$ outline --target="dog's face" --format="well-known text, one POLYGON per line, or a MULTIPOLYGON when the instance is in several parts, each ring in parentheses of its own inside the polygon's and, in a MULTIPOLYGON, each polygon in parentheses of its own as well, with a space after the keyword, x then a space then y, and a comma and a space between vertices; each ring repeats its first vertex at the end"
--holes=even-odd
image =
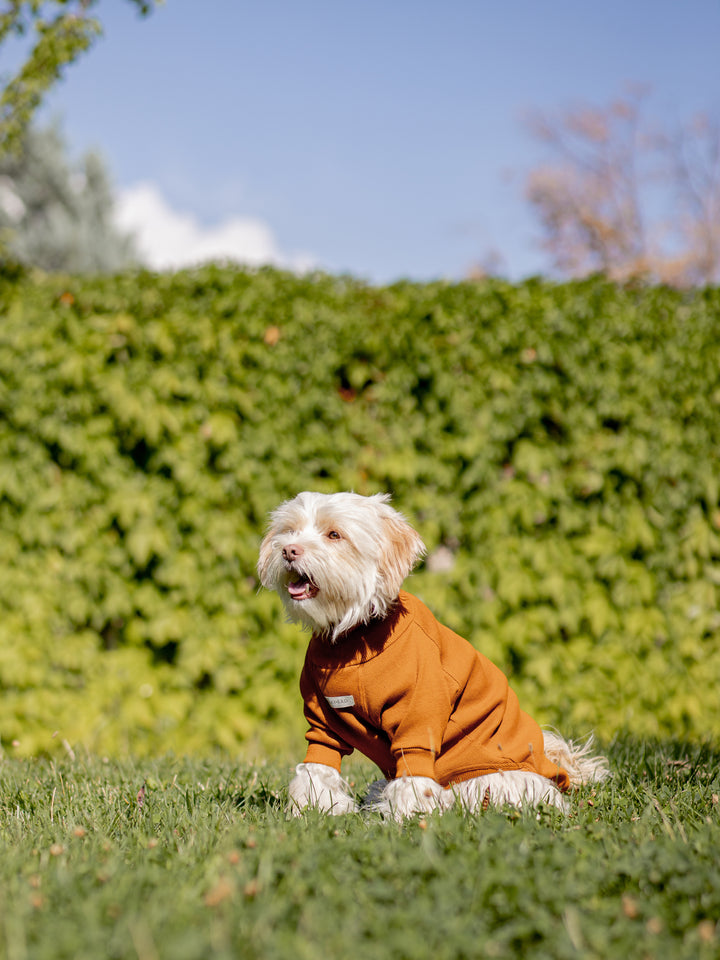
POLYGON ((263 586, 278 591, 291 619, 334 641, 350 629, 375 617, 384 617, 397 597, 401 584, 425 549, 420 537, 400 514, 388 505, 389 496, 380 494, 366 497, 352 493, 324 494, 305 492, 284 503, 271 516, 270 527, 261 544, 258 570, 263 586))

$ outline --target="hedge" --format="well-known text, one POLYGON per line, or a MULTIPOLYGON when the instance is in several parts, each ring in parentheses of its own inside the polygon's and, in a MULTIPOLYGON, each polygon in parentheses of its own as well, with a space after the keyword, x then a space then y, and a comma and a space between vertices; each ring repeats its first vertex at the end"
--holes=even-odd
POLYGON ((597 279, 561 285, 543 281, 368 285, 352 278, 209 266, 176 274, 128 273, 116 277, 78 278, 6 271, 0 282, 0 735, 4 748, 27 754, 82 748, 101 753, 225 750, 242 754, 301 752, 303 730, 297 680, 307 636, 284 622, 279 599, 258 589, 254 561, 268 511, 301 489, 388 491, 427 541, 429 558, 408 583, 444 620, 507 670, 525 708, 564 731, 718 738, 720 673, 720 291, 679 292, 658 288, 621 288, 597 279))

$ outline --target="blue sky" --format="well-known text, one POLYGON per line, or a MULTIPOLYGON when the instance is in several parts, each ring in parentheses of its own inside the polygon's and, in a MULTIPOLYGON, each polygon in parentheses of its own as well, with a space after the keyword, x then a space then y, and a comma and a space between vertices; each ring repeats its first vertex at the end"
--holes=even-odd
POLYGON ((140 229, 148 256, 159 266, 224 251, 244 258, 349 272, 377 283, 399 278, 460 277, 492 251, 501 255, 505 274, 515 278, 546 269, 537 226, 523 195, 524 177, 542 154, 522 123, 531 109, 552 111, 585 101, 601 105, 623 93, 629 83, 650 86, 649 112, 671 124, 702 110, 720 113, 720 1, 709 0, 605 0, 603 4, 574 0, 275 0, 169 0, 145 20, 124 0, 100 0, 97 8, 106 36, 72 68, 49 98, 42 117, 60 117, 72 154, 98 148, 108 163, 125 221, 140 229))

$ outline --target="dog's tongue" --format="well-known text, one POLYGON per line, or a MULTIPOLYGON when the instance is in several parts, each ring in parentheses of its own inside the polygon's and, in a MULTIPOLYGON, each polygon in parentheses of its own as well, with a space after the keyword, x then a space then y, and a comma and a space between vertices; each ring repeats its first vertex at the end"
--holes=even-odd
POLYGON ((303 576, 295 582, 289 582, 287 588, 290 595, 293 600, 300 600, 309 599, 317 595, 318 589, 308 578, 303 576))

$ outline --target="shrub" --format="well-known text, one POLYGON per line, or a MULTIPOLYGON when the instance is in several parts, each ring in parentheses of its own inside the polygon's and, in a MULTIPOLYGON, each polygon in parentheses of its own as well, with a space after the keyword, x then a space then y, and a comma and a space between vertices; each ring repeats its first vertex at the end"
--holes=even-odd
POLYGON ((211 267, 174 274, 128 273, 108 279, 8 274, 0 287, 0 552, 5 570, 0 587, 0 737, 24 753, 50 749, 63 740, 99 751, 301 750, 302 722, 297 683, 306 637, 283 620, 278 599, 259 592, 253 566, 268 510, 301 489, 389 491, 427 540, 430 558, 408 584, 449 624, 507 669, 526 709, 569 732, 718 735, 720 518, 717 438, 720 434, 720 294, 714 289, 682 294, 664 289, 624 289, 596 280, 558 286, 543 281, 411 284, 374 288, 349 278, 211 267))

